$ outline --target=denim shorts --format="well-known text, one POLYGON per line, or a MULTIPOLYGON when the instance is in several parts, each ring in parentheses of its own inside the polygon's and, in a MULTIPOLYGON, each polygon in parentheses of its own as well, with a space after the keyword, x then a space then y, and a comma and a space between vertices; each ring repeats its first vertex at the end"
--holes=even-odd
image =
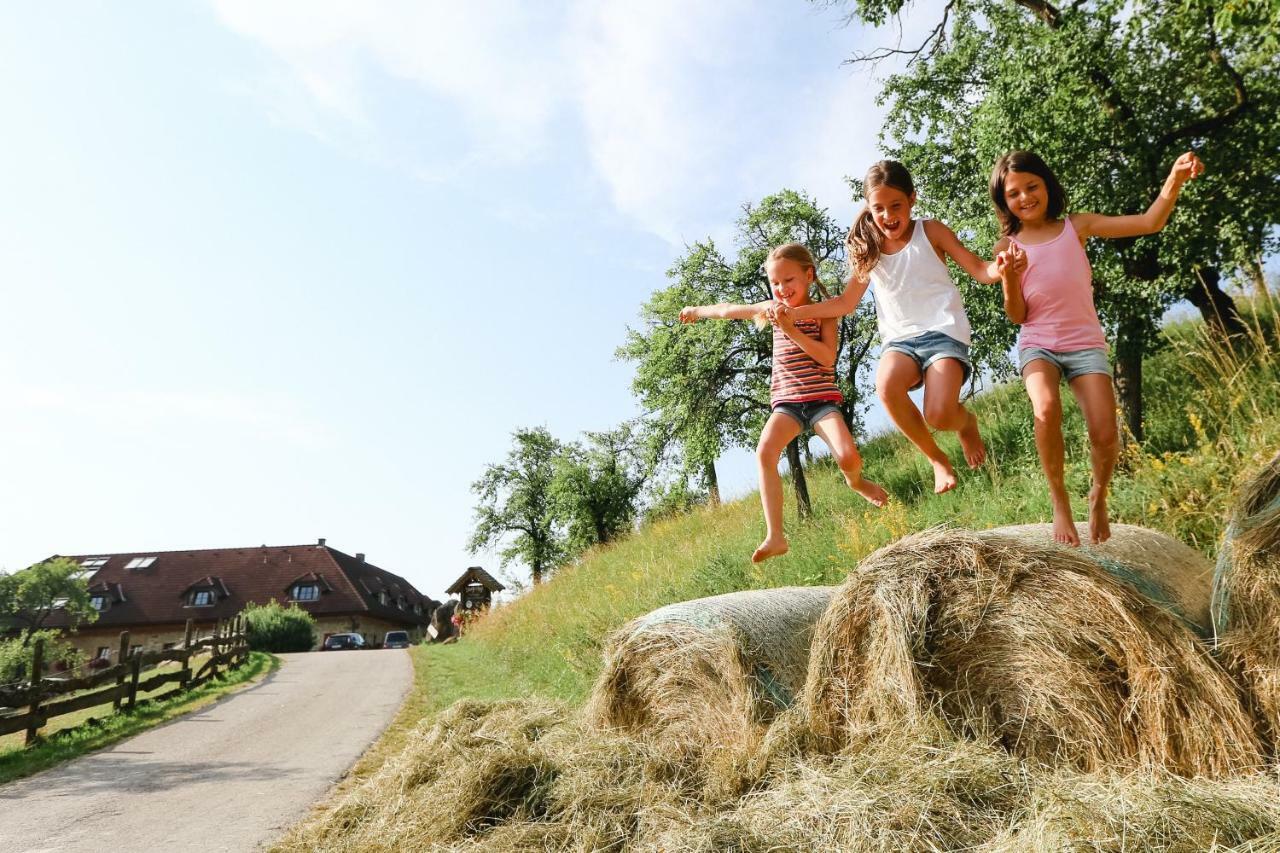
POLYGON ((1053 365, 1060 371, 1062 378, 1069 382, 1078 376, 1090 374, 1104 374, 1111 377, 1112 373, 1106 348, 1094 348, 1070 351, 1056 351, 1039 347, 1027 347, 1019 351, 1019 373, 1023 372, 1029 363, 1035 360, 1043 360, 1053 365))
POLYGON ((816 400, 801 402, 779 402, 773 404, 772 411, 783 413, 797 420, 803 428, 807 427, 812 428, 823 418, 833 412, 840 413, 841 409, 835 402, 828 400, 816 400))
POLYGON ((914 390, 922 386, 924 381, 923 377, 929 366, 942 359, 949 358, 959 361, 963 369, 963 378, 962 383, 968 380, 972 372, 972 367, 969 355, 969 346, 941 332, 931 331, 909 338, 890 342, 882 348, 881 355, 890 351, 899 352, 913 359, 921 371, 921 380, 909 390, 914 390))

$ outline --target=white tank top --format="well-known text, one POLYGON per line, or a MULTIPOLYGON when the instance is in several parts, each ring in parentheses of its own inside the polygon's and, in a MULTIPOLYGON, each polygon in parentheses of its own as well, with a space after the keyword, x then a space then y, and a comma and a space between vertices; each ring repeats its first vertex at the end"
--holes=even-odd
POLYGON ((903 249, 893 254, 882 254, 869 275, 876 307, 878 328, 882 344, 903 340, 931 331, 941 332, 966 345, 971 344, 971 328, 963 307, 961 295, 951 278, 947 267, 938 257, 925 232, 925 218, 914 221, 912 237, 903 249))

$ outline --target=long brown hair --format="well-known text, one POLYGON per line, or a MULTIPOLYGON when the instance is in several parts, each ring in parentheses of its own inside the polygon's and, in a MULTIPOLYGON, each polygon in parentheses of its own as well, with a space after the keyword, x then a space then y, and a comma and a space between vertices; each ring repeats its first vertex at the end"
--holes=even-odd
MULTIPOLYGON (((866 205, 856 218, 846 238, 846 250, 853 268, 853 278, 865 279, 878 263, 884 236, 874 221, 869 205, 866 205)), ((915 193, 914 183, 908 170, 899 161, 881 160, 874 164, 867 172, 863 180, 864 197, 876 188, 886 186, 899 190, 909 197, 915 193)))
POLYGON ((1052 171, 1038 154, 1022 150, 1013 150, 998 158, 993 168, 990 181, 990 193, 1002 231, 1002 236, 1011 236, 1019 232, 1022 226, 1021 220, 1010 211, 1005 194, 1005 182, 1010 171, 1033 174, 1044 182, 1048 196, 1047 218, 1053 220, 1060 218, 1067 205, 1067 197, 1065 191, 1052 171))
POLYGON ((794 242, 777 246, 770 251, 766 259, 766 267, 769 262, 782 259, 790 260, 799 264, 804 268, 812 269, 814 276, 814 284, 824 300, 830 296, 828 292, 819 279, 816 264, 808 247, 803 244, 794 242))

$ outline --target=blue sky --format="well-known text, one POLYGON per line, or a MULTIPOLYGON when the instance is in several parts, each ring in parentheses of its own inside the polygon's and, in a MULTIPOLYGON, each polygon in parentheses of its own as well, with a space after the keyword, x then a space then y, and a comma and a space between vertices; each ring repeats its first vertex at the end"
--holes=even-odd
MULTIPOLYGON (((473 516, 470 483, 507 452, 514 428, 543 424, 564 440, 634 416, 629 366, 613 360, 614 350, 685 241, 728 234, 742 203, 787 186, 807 190, 846 222, 856 209, 842 180, 878 159, 874 78, 840 64, 856 49, 894 41, 898 33, 844 27, 835 11, 798 0, 747 2, 170 2, 11 5, 0 40, 0 565, 12 571, 52 554, 328 542, 404 575, 435 597, 468 565, 497 559, 464 551, 473 516)), ((728 492, 739 495, 755 484, 749 455, 736 452, 722 466, 728 492)))

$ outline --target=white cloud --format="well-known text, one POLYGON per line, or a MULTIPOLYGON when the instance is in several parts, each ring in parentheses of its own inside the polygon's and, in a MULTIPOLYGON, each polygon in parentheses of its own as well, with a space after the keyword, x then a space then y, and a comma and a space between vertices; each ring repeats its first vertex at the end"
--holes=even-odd
MULTIPOLYGON (((459 173, 470 168, 524 164, 557 148, 585 150, 589 167, 617 211, 641 227, 675 244, 723 230, 741 203, 785 186, 804 187, 828 205, 848 201, 843 176, 860 174, 875 158, 881 111, 873 102, 877 86, 870 74, 838 65, 857 45, 858 31, 840 26, 836 15, 804 3, 655 0, 643 4, 581 0, 546 3, 488 0, 466 4, 387 2, 212 0, 221 20, 231 29, 268 47, 297 82, 294 93, 268 77, 262 97, 277 102, 276 116, 327 137, 297 104, 302 91, 319 113, 378 135, 374 72, 411 83, 463 122, 461 150, 445 152, 420 139, 414 157, 388 157, 425 182, 463 180, 459 173), (580 130, 581 139, 551 138, 566 128, 580 130)), ((887 30, 869 35, 871 44, 894 41, 897 33, 887 30)))

